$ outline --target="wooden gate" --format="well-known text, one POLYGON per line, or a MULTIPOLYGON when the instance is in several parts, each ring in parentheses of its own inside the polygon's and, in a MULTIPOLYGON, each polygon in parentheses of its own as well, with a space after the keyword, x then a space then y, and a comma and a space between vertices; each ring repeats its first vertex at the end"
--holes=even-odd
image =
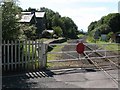
POLYGON ((57 44, 53 43, 55 44, 51 44, 47 45, 49 46, 48 50, 49 48, 48 52, 49 51, 47 54, 47 59, 48 67, 56 69, 57 68, 63 68, 78 67, 82 67, 80 66, 84 64, 80 64, 82 63, 88 60, 87 59, 87 58, 92 59, 102 59, 107 58, 105 59, 110 58, 116 58, 120 56, 120 55, 119 55, 116 53, 116 55, 108 53, 111 52, 119 52, 118 51, 117 47, 116 49, 112 49, 112 46, 115 44, 100 44, 92 43, 94 44, 90 43, 84 43, 85 47, 85 50, 83 54, 78 54, 76 50, 77 43, 67 43, 59 44, 55 43, 57 44), (93 55, 96 53, 101 53, 101 57, 100 55, 93 55), (91 49, 88 49, 88 47, 90 48, 91 46, 91 49), (109 48, 107 47, 108 45, 109 47, 109 48))
POLYGON ((3 41, 2 44, 2 70, 5 71, 11 71, 26 70, 31 70, 40 69, 46 67, 46 59, 45 48, 45 44, 42 43, 44 42, 37 41, 33 41, 27 40, 25 41, 3 41))

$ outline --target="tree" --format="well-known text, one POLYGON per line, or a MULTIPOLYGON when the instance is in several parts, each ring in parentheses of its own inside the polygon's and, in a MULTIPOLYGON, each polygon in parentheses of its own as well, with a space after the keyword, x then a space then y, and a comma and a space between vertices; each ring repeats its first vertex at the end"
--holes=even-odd
POLYGON ((18 39, 20 33, 19 30, 18 23, 16 23, 17 21, 16 16, 19 12, 20 14, 20 8, 16 5, 17 4, 13 1, 9 2, 4 2, 4 3, 1 8, 2 8, 2 38, 5 40, 13 40, 18 39))
POLYGON ((61 17, 61 15, 57 12, 55 12, 50 9, 44 7, 42 8, 41 9, 41 10, 46 12, 46 29, 52 29, 54 27, 60 27, 59 30, 61 28, 62 29, 63 37, 70 38, 77 38, 78 31, 78 27, 77 26, 71 18, 67 17, 61 17))
POLYGON ((108 23, 112 30, 112 32, 114 32, 115 33, 120 31, 120 13, 115 13, 117 14, 111 14, 110 13, 111 17, 109 21, 109 23, 108 23))
POLYGON ((111 30, 110 26, 106 25, 108 24, 104 24, 102 25, 97 28, 100 32, 102 34, 107 34, 112 31, 111 30))
POLYGON ((120 31, 120 14, 118 13, 111 13, 106 16, 103 16, 100 20, 93 22, 88 26, 88 32, 90 32, 95 29, 97 28, 100 29, 101 33, 107 34, 112 31, 112 32, 116 33, 120 31))
POLYGON ((93 23, 92 21, 88 27, 88 32, 89 32, 95 29, 96 25, 97 25, 97 21, 94 21, 93 23))
POLYGON ((36 27, 34 25, 24 24, 20 24, 19 28, 20 26, 20 30, 18 30, 22 33, 20 33, 21 37, 20 35, 19 39, 35 39, 36 37, 36 27))
POLYGON ((62 28, 64 37, 71 38, 77 38, 78 33, 76 32, 78 32, 78 28, 72 19, 68 17, 64 17, 60 18, 62 19, 62 25, 63 23, 62 28))
POLYGON ((57 36, 61 37, 63 34, 61 27, 58 26, 56 27, 57 26, 53 27, 54 32, 57 36))

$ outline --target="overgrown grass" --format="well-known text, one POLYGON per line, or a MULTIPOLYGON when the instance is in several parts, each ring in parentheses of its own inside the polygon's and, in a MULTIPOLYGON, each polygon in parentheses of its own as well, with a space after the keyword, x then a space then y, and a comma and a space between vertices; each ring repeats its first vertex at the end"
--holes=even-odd
POLYGON ((94 38, 92 37, 94 36, 87 36, 86 42, 87 41, 89 43, 95 43, 96 42, 94 38))
MULTIPOLYGON (((48 54, 47 60, 54 60, 58 59, 61 55, 62 54, 48 54)), ((58 52, 62 51, 62 47, 63 49, 64 45, 56 45, 56 46, 52 48, 54 49, 50 52, 58 52)), ((63 44, 65 44, 64 42, 63 44)))
POLYGON ((83 34, 79 34, 78 36, 77 34, 78 38, 83 38, 85 36, 83 34))
POLYGON ((108 50, 112 50, 110 51, 116 50, 120 50, 119 45, 114 43, 115 44, 107 45, 106 48, 108 50))
POLYGON ((88 36, 87 38, 87 42, 90 43, 96 43, 96 44, 100 46, 98 47, 102 47, 102 48, 107 50, 114 51, 115 53, 115 49, 117 51, 120 51, 120 47, 119 49, 120 45, 116 43, 105 42, 107 41, 96 40, 92 37, 88 36))
MULTIPOLYGON (((48 60, 55 60, 61 56, 60 54, 48 54, 47 59, 48 60)), ((54 49, 50 52, 59 52, 63 50, 61 49, 65 46, 59 46, 59 45, 52 48, 54 49)))
POLYGON ((100 46, 105 45, 103 46, 104 48, 104 49, 112 51, 116 51, 114 50, 119 51, 120 50, 119 46, 120 45, 116 43, 112 43, 101 41, 97 41, 97 42, 99 45, 100 46))
MULTIPOLYGON (((47 56, 47 60, 58 60, 61 56, 61 54, 48 54, 47 56)), ((63 49, 64 45, 57 45, 55 46, 54 46, 52 51, 50 52, 58 52, 62 51, 62 47, 63 49)), ((51 63, 47 63, 47 67, 50 67, 54 65, 51 63)), ((62 43, 60 44, 63 44, 68 43, 66 42, 62 43)))

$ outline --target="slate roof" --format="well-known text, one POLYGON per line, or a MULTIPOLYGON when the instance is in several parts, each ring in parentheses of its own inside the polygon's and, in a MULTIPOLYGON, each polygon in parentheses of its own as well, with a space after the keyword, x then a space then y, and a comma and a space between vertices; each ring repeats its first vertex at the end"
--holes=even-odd
POLYGON ((22 15, 21 20, 17 21, 20 22, 30 22, 34 14, 29 14, 31 15, 22 15))
POLYGON ((46 12, 35 12, 35 16, 38 17, 44 17, 45 13, 46 12))
MULTIPOLYGON (((22 16, 21 15, 21 20, 17 21, 20 22, 30 22, 31 20, 34 15, 34 14, 33 14, 30 12, 21 12, 22 16)), ((40 17, 40 18, 44 17, 45 13, 46 12, 35 12, 35 18, 36 17, 40 17)))

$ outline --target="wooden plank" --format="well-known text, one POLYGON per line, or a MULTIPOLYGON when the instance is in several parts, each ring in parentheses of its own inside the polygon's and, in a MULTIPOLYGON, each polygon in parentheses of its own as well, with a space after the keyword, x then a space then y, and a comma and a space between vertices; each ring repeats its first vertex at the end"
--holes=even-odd
POLYGON ((13 41, 11 41, 11 70, 13 70, 13 41))
POLYGON ((39 40, 37 45, 39 46, 37 46, 38 58, 38 67, 41 66, 41 54, 40 56, 41 50, 39 49, 41 49, 40 45, 40 41, 39 40))
POLYGON ((44 66, 44 60, 43 56, 44 50, 43 52, 44 45, 43 47, 43 42, 41 42, 41 50, 40 57, 42 58, 40 58, 42 62, 41 64, 41 68, 45 67, 44 66))
MULTIPOLYGON (((15 63, 17 62, 17 41, 15 39, 15 60, 14 58, 15 62, 14 60, 15 63)), ((15 64, 15 70, 17 66, 16 64, 15 64)))
POLYGON ((6 70, 6 66, 4 64, 6 61, 6 53, 5 48, 6 50, 5 45, 5 39, 3 42, 4 51, 4 55, 3 66, 3 70, 6 70))
POLYGON ((9 39, 7 42, 7 53, 8 51, 7 55, 8 53, 7 57, 7 61, 8 65, 7 66, 7 70, 11 69, 10 68, 9 63, 9 57, 10 59, 9 54, 9 39))
MULTIPOLYGON (((32 41, 32 59, 31 59, 33 64, 35 64, 34 59, 34 48, 33 39, 32 41)), ((33 70, 35 67, 35 65, 32 65, 33 70)))
POLYGON ((23 58, 21 58, 22 68, 24 68, 24 62, 23 64, 24 60, 24 42, 23 40, 21 44, 22 46, 22 53, 21 57, 23 58))
POLYGON ((31 66, 30 54, 30 39, 28 42, 28 65, 31 66))
POLYGON ((25 40, 25 68, 27 69, 28 68, 27 61, 27 40, 25 40))
POLYGON ((20 67, 20 61, 21 63, 20 58, 20 39, 18 42, 18 67, 20 67))
MULTIPOLYGON (((35 39, 35 62, 37 62, 37 55, 36 57, 37 54, 36 52, 37 48, 36 50, 37 45, 37 41, 35 39)), ((35 65, 35 70, 37 67, 37 65, 35 65)))

